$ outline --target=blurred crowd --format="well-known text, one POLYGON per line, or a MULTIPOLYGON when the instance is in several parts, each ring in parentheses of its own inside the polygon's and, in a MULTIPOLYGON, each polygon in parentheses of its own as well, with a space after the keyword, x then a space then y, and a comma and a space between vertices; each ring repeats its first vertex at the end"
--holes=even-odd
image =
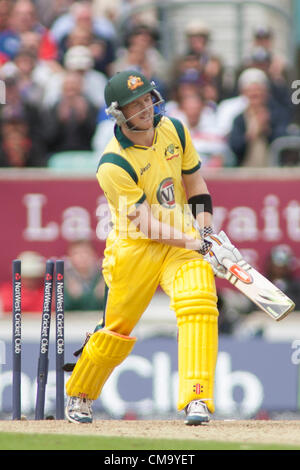
MULTIPOLYGON (((64 0, 0 0, 0 78, 5 84, 7 104, 0 106, 0 167, 47 167, 54 154, 69 151, 90 151, 100 155, 113 131, 113 122, 106 117, 103 92, 107 81, 114 72, 130 68, 141 71, 149 78, 155 81, 166 102, 166 114, 179 118, 188 126, 204 166, 215 167, 266 166, 268 162, 268 147, 276 139, 295 131, 297 122, 291 100, 291 72, 284 58, 277 54, 274 47, 274 32, 265 25, 254 30, 248 54, 236 70, 228 69, 221 52, 212 50, 212 31, 201 19, 188 22, 185 29, 185 52, 167 61, 161 51, 159 24, 154 15, 133 15, 120 32, 118 27, 120 15, 139 0, 86 0, 82 1, 64 0)), ((299 164, 295 155, 291 163, 299 164)))

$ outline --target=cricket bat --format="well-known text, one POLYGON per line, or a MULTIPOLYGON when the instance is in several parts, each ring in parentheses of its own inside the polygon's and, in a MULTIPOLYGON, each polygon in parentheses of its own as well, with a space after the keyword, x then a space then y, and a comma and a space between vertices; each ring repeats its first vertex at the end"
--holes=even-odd
POLYGON ((226 279, 245 295, 261 309, 269 315, 273 319, 277 321, 281 320, 289 314, 295 307, 294 302, 265 277, 244 260, 235 263, 227 259, 223 259, 223 263, 228 271, 226 279))

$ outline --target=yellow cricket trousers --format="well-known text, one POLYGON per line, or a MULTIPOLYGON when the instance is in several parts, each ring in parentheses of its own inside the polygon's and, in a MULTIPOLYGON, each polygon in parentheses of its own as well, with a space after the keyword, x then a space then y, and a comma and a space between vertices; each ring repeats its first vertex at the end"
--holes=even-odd
POLYGON ((133 349, 136 339, 129 336, 149 304, 159 284, 169 297, 177 320, 178 332, 178 367, 179 385, 177 405, 180 411, 191 401, 197 399, 205 401, 210 411, 214 411, 213 395, 214 391, 214 378, 218 344, 218 331, 217 320, 218 316, 216 291, 212 268, 200 255, 193 251, 169 246, 150 240, 131 240, 108 237, 103 266, 103 275, 108 288, 104 318, 104 327, 95 331, 87 343, 66 386, 67 394, 71 396, 84 395, 93 400, 97 399, 105 382, 115 367, 123 361, 133 349))

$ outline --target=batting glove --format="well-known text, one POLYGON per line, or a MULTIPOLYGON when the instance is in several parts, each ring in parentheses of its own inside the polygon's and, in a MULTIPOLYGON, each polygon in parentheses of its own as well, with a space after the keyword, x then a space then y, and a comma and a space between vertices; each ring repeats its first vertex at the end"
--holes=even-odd
POLYGON ((205 236, 203 247, 200 251, 201 254, 203 254, 204 259, 210 263, 214 272, 217 277, 222 278, 226 278, 227 270, 223 263, 223 261, 225 258, 230 260, 235 263, 241 260, 242 256, 238 249, 233 245, 225 233, 222 230, 218 235, 212 234, 205 236), (206 249, 206 252, 203 252, 203 249, 206 249))

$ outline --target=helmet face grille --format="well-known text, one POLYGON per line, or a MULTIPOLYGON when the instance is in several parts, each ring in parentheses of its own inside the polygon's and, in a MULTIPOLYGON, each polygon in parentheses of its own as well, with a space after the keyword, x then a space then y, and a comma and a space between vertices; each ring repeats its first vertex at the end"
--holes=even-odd
MULTIPOLYGON (((154 124, 156 126, 155 121, 158 116, 162 117, 165 113, 165 102, 158 90, 154 89, 150 91, 152 98, 152 104, 154 107, 154 124)), ((115 120, 116 124, 120 126, 124 124, 130 125, 128 123, 130 119, 126 119, 117 101, 114 101, 106 110, 106 114, 110 116, 115 120)), ((130 130, 133 130, 132 126, 130 130)))
POLYGON ((106 86, 105 91, 105 98, 106 104, 109 108, 112 102, 117 102, 120 107, 124 106, 129 103, 133 101, 137 98, 155 89, 155 84, 151 82, 142 74, 133 70, 129 70, 118 73, 110 79, 106 86))

